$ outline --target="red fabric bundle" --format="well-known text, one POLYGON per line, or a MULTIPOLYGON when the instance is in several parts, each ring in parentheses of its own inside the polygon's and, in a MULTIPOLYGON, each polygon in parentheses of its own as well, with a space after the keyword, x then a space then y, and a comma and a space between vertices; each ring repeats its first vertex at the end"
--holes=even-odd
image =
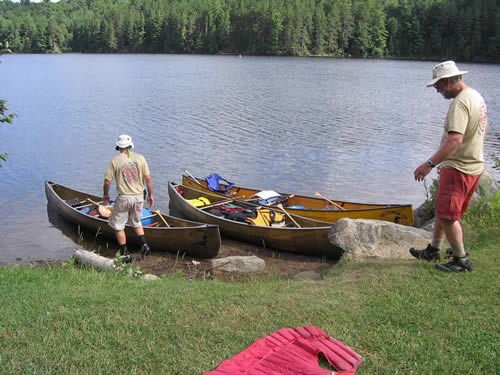
POLYGON ((335 370, 334 375, 354 375, 361 362, 361 357, 351 349, 335 339, 329 337, 320 329, 311 325, 294 329, 284 328, 268 336, 261 338, 245 350, 232 358, 223 362, 214 370, 203 375, 332 375, 331 371, 319 367, 318 357, 320 353, 325 357, 335 370))

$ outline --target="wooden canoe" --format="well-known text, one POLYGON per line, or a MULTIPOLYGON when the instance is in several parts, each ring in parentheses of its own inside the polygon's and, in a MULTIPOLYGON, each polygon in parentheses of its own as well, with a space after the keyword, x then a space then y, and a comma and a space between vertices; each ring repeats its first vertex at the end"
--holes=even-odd
MULTIPOLYGON (((216 225, 189 221, 163 214, 153 213, 152 218, 157 225, 153 227, 144 226, 145 237, 152 250, 183 254, 194 257, 204 258, 215 257, 219 252, 221 241, 219 230, 216 225), (164 225, 164 219, 170 227, 164 225)), ((75 190, 46 180, 45 185, 45 191, 48 202, 63 218, 88 230, 98 233, 102 233, 111 239, 115 239, 115 231, 110 227, 105 219, 84 213, 78 209, 85 205, 83 201, 89 198, 98 204, 102 198, 75 190), (67 202, 81 201, 81 205, 73 207, 67 202)), ((125 230, 129 242, 136 241, 137 237, 133 228, 127 225, 125 230)))
POLYGON ((218 225, 222 235, 268 248, 309 255, 340 258, 343 250, 329 243, 328 234, 332 224, 298 216, 290 215, 300 227, 299 227, 285 214, 286 227, 260 226, 232 220, 210 213, 206 209, 212 207, 218 203, 227 203, 231 202, 241 207, 256 210, 255 206, 242 201, 232 201, 226 197, 212 194, 170 182, 168 188, 170 203, 170 213, 174 215, 181 215, 191 220, 218 225), (205 209, 196 207, 186 200, 196 199, 201 196, 207 198, 210 203, 205 209), (182 191, 182 196, 177 187, 182 191))
MULTIPOLYGON (((373 204, 357 203, 305 196, 279 193, 284 196, 290 196, 285 207, 288 212, 316 220, 328 222, 332 223, 343 218, 382 220, 404 225, 412 226, 414 221, 413 210, 412 205, 394 204, 373 204), (301 206, 304 208, 287 208, 287 206, 301 206)), ((203 191, 235 198, 247 199, 257 194, 260 190, 235 186, 229 189, 223 194, 208 189, 206 179, 183 175, 181 184, 203 191)), ((223 190, 228 185, 220 184, 220 189, 223 190)))

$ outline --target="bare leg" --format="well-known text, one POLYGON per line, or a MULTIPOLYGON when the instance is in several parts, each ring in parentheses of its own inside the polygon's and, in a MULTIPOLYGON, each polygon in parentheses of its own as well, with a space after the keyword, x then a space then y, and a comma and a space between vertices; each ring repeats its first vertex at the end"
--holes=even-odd
POLYGON ((436 233, 436 229, 438 226, 438 231, 444 231, 449 242, 451 246, 463 243, 463 234, 461 225, 459 221, 456 221, 439 218, 436 217, 435 223, 434 234, 436 233))
POLYGON ((116 231, 116 238, 119 246, 126 244, 126 235, 124 230, 120 230, 122 231, 116 231))
POLYGON ((446 234, 445 230, 441 221, 443 219, 439 219, 436 215, 435 220, 433 234, 433 238, 444 238, 446 234))
POLYGON ((134 230, 138 237, 139 236, 144 235, 144 231, 142 226, 134 228, 134 230))

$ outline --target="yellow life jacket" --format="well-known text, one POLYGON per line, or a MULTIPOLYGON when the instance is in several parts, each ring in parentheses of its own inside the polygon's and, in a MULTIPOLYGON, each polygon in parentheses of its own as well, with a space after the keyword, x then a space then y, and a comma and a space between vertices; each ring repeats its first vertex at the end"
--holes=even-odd
POLYGON ((246 218, 246 222, 253 225, 266 226, 270 226, 274 223, 278 223, 284 221, 284 215, 269 209, 256 209, 257 216, 254 218, 249 218, 251 217, 246 218))
POLYGON ((199 197, 196 199, 190 199, 186 200, 187 202, 196 207, 202 207, 210 204, 210 201, 205 197, 199 197))

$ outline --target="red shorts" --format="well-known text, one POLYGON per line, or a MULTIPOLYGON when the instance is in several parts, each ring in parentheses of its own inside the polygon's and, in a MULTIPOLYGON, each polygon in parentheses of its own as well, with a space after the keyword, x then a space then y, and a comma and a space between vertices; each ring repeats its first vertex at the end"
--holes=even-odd
POLYGON ((470 176, 452 168, 441 168, 440 173, 440 177, 437 194, 435 202, 435 208, 436 216, 440 218, 455 221, 460 220, 467 208, 478 185, 481 175, 470 176))

